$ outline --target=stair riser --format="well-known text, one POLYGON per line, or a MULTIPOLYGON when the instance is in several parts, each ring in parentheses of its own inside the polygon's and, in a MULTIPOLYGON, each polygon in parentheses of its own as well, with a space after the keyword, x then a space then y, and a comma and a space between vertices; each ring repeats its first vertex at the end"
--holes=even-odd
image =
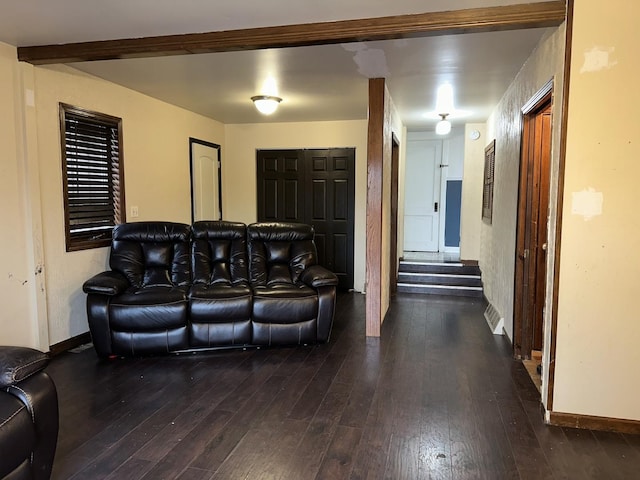
POLYGON ((398 283, 405 283, 435 285, 449 285, 464 286, 481 287, 482 283, 480 278, 472 276, 462 276, 456 277, 446 276, 422 275, 409 275, 405 273, 400 273, 398 277, 398 283))
POLYGON ((481 298, 482 296, 482 290, 451 289, 445 288, 438 288, 414 286, 404 286, 398 285, 397 292, 400 293, 415 293, 431 295, 458 296, 481 298))
POLYGON ((415 263, 411 264, 403 262, 400 262, 399 269, 400 272, 420 273, 438 273, 449 274, 472 275, 480 275, 480 271, 478 267, 474 266, 454 264, 449 265, 447 264, 423 264, 415 263))

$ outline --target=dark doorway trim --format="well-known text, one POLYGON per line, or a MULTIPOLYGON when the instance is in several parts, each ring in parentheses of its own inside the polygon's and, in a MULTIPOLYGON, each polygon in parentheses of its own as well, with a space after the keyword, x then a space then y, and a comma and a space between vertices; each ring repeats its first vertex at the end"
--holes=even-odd
POLYGON ((389 290, 392 296, 397 293, 398 271, 398 226, 399 170, 399 159, 400 143, 396 135, 392 131, 392 136, 391 143, 392 147, 391 158, 391 181, 390 204, 391 225, 390 236, 390 280, 389 290))
POLYGON ((18 60, 36 65, 104 60, 251 50, 406 38, 558 26, 565 20, 565 1, 551 1, 547 2, 490 7, 351 20, 290 25, 189 34, 136 38, 51 45, 21 47, 17 48, 18 60))
POLYGON ((567 129, 569 105, 570 68, 571 64, 574 4, 574 0, 567 0, 564 69, 562 90, 563 94, 562 100, 560 148, 557 187, 556 221, 552 301, 551 324, 551 332, 548 373, 548 384, 546 406, 547 411, 553 411, 553 400, 555 377, 555 365, 557 341, 558 305, 561 245, 563 212, 563 205, 567 140, 567 129))

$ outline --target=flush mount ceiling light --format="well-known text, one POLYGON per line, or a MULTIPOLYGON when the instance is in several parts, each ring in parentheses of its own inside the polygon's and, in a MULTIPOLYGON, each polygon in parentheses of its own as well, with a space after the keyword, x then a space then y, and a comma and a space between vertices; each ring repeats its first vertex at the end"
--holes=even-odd
POLYGON ((279 104, 282 100, 282 98, 276 96, 266 95, 260 95, 251 97, 252 102, 253 101, 256 108, 259 112, 265 115, 269 115, 273 113, 277 110, 279 104))
POLYGON ((436 125, 435 129, 435 133, 439 135, 445 135, 451 132, 451 123, 445 118, 449 115, 445 113, 446 114, 439 114, 441 115, 441 119, 436 125))
POLYGON ((448 119, 457 118, 462 118, 471 115, 469 111, 455 109, 453 99, 454 94, 453 87, 448 82, 438 86, 436 98, 436 106, 434 111, 426 113, 424 116, 431 119, 439 119, 435 130, 437 135, 445 135, 451 132, 451 123, 448 119))

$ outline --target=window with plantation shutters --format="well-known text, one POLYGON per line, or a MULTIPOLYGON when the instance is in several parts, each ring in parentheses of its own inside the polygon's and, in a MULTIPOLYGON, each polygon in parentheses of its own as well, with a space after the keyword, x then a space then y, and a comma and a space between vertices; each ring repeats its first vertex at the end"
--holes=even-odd
POLYGON ((60 104, 64 196, 66 240, 66 251, 72 251, 107 246, 111 244, 113 226, 124 221, 124 194, 121 140, 121 119, 63 104, 60 104))
POLYGON ((482 218, 489 223, 492 223, 492 214, 494 185, 495 163, 495 138, 485 149, 484 178, 482 212, 482 218))

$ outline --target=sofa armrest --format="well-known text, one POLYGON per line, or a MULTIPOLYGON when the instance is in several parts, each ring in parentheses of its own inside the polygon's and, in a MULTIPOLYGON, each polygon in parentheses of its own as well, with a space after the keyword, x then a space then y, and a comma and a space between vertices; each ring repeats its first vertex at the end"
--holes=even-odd
POLYGON ((326 286, 338 286, 338 278, 334 273, 319 265, 312 265, 303 271, 300 276, 302 282, 311 287, 316 288, 326 286))
POLYGON ((125 292, 130 285, 128 280, 120 273, 112 271, 105 271, 94 276, 83 283, 83 291, 88 294, 91 293, 112 296, 125 292))
MULTIPOLYGON (((4 443, 8 440, 19 444, 30 440, 31 452, 19 468, 20 472, 16 473, 17 469, 11 474, 10 478, 29 478, 35 480, 50 480, 56 450, 59 425, 58 400, 55 385, 46 372, 40 370, 47 358, 44 354, 36 350, 13 347, 0 347, 1 362, 4 374, 5 365, 13 365, 12 375, 22 380, 17 383, 1 387, 7 396, 11 396, 18 400, 17 405, 22 405, 19 411, 25 408, 31 421, 32 425, 28 425, 25 421, 12 423, 2 432, 4 443), (23 377, 27 372, 31 372, 29 376, 23 377)), ((6 471, 6 458, 0 455, 0 468, 6 471)))
POLYGON ((43 369, 47 364, 49 359, 45 354, 37 350, 24 347, 4 346, 0 346, 0 387, 5 388, 16 384, 20 382, 43 369))

